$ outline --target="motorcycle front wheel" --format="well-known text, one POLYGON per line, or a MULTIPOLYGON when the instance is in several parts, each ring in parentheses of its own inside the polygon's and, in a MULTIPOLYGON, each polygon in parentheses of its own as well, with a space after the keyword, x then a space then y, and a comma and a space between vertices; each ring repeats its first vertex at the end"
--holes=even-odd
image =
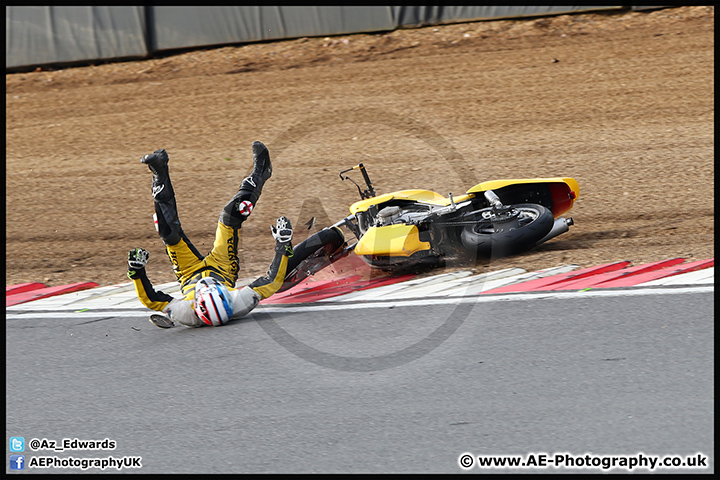
POLYGON ((338 227, 328 227, 312 235, 294 247, 293 255, 289 258, 284 281, 277 293, 285 291, 326 267, 349 253, 344 251, 344 235, 338 227))
MULTIPOLYGON (((504 228, 500 221, 489 215, 481 215, 477 223, 464 227, 459 236, 463 247, 479 256, 497 258, 520 253, 530 249, 552 229, 554 218, 552 212, 544 206, 535 204, 516 204, 511 206, 518 214, 513 228, 504 228)), ((485 211, 490 212, 491 208, 485 211)))

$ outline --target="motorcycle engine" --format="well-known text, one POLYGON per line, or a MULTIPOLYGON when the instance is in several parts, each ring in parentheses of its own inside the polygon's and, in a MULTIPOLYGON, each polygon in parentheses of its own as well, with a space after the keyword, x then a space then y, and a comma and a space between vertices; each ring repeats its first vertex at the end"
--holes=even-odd
POLYGON ((376 226, 384 226, 393 224, 401 215, 402 211, 399 206, 388 206, 379 211, 377 217, 376 226))

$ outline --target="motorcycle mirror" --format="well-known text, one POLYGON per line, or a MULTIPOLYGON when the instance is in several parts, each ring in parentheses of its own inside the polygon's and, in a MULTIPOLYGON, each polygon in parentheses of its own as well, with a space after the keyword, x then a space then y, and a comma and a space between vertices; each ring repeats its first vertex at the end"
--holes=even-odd
POLYGON ((339 172, 339 177, 340 175, 341 180, 350 179, 347 177, 343 177, 343 174, 349 172, 359 167, 357 166, 339 172))

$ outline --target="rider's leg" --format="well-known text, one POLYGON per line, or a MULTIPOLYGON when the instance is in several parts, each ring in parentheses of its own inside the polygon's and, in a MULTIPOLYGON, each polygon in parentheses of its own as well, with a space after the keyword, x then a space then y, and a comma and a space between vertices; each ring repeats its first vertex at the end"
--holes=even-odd
POLYGON ((252 143, 253 155, 253 169, 249 176, 244 179, 238 191, 223 209, 219 220, 222 224, 235 229, 239 228, 252 211, 261 195, 264 184, 272 175, 272 166, 268 150, 261 142, 256 141, 252 143))
POLYGON ((152 188, 158 232, 166 248, 167 253, 172 263, 174 272, 181 283, 189 277, 202 260, 202 256, 186 236, 182 229, 178 214, 174 192, 170 178, 168 165, 169 159, 165 149, 160 149, 142 158, 141 163, 147 164, 153 175, 152 188))
POLYGON ((265 183, 272 176, 272 166, 268 150, 262 143, 257 141, 252 143, 253 155, 253 170, 243 181, 238 191, 226 205, 221 212, 218 223, 214 245, 212 250, 205 259, 206 263, 222 270, 232 281, 232 287, 237 279, 239 268, 237 255, 238 243, 238 232, 242 224, 248 217, 257 203, 265 183))

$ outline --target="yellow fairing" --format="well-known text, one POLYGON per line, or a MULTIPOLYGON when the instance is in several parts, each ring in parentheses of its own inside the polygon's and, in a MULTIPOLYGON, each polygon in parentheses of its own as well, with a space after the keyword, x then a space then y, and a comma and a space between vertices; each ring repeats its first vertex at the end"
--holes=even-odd
POLYGON ((350 212, 353 214, 367 210, 372 206, 381 204, 394 199, 401 200, 418 201, 438 205, 448 205, 450 201, 438 193, 426 190, 404 190, 366 199, 355 203, 350 206, 350 212))
POLYGON ((361 237, 354 250, 356 254, 361 255, 402 256, 407 257, 419 251, 431 249, 430 244, 419 239, 419 232, 416 226, 412 225, 398 224, 379 227, 370 227, 365 234, 361 237))

